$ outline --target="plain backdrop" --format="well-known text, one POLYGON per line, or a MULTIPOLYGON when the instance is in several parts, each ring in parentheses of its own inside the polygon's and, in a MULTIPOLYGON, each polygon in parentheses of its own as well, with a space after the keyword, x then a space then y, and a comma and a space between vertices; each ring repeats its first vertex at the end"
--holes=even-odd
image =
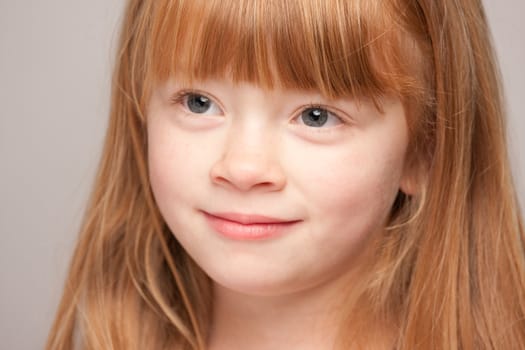
MULTIPOLYGON (((118 27, 124 4, 124 0, 34 0, 14 1, 0 0, 0 349, 42 349, 59 299, 68 262, 71 255, 85 203, 95 172, 107 122, 110 75, 118 27)), ((522 19, 525 8, 524 0, 485 0, 486 10, 491 23, 505 83, 509 114, 509 132, 514 173, 521 202, 525 204, 525 138, 520 134, 525 128, 525 25, 522 19)))

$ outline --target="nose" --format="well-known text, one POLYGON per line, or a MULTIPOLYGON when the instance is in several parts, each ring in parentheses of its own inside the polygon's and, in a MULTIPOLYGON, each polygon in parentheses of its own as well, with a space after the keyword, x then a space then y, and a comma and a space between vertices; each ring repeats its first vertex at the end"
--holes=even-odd
POLYGON ((239 191, 244 191, 259 190, 269 192, 281 190, 285 186, 286 180, 285 175, 278 159, 276 145, 270 139, 259 136, 253 137, 246 135, 239 136, 238 134, 230 136, 219 158, 213 165, 210 171, 211 180, 214 184, 239 191))

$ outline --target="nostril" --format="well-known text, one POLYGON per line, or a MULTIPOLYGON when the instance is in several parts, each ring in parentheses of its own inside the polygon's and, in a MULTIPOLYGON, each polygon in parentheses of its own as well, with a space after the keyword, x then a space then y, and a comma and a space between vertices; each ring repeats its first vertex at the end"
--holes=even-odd
POLYGON ((217 185, 224 186, 230 186, 230 180, 229 182, 226 178, 219 176, 212 176, 212 182, 217 185))
POLYGON ((276 160, 264 159, 260 157, 235 157, 231 156, 223 158, 214 164, 210 170, 210 179, 216 185, 230 188, 242 191, 246 191, 254 189, 264 189, 268 191, 274 191, 281 188, 284 183, 284 174, 276 160))

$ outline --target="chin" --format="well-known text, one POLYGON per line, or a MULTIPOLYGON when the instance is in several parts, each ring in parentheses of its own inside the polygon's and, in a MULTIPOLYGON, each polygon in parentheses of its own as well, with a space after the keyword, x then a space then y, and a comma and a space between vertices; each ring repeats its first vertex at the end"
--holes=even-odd
POLYGON ((267 297, 273 297, 292 294, 313 288, 326 282, 324 276, 309 276, 304 273, 290 270, 287 271, 264 268, 252 266, 249 270, 245 267, 240 271, 216 271, 205 271, 217 287, 228 290, 229 292, 252 296, 267 297))

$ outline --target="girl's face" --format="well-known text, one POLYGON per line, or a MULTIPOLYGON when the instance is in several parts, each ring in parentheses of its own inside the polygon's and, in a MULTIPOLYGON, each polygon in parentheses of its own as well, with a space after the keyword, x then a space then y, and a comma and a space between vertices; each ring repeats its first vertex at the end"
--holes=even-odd
POLYGON ((329 100, 314 92, 275 89, 267 90, 251 84, 235 84, 226 79, 198 82, 188 86, 173 80, 155 89, 148 107, 148 153, 152 189, 163 217, 182 246, 215 282, 234 291, 256 295, 275 295, 306 290, 340 280, 351 274, 371 238, 383 229, 397 193, 410 181, 404 166, 408 135, 404 111, 400 100, 384 98, 382 114, 375 108, 372 101, 347 99, 329 100))

